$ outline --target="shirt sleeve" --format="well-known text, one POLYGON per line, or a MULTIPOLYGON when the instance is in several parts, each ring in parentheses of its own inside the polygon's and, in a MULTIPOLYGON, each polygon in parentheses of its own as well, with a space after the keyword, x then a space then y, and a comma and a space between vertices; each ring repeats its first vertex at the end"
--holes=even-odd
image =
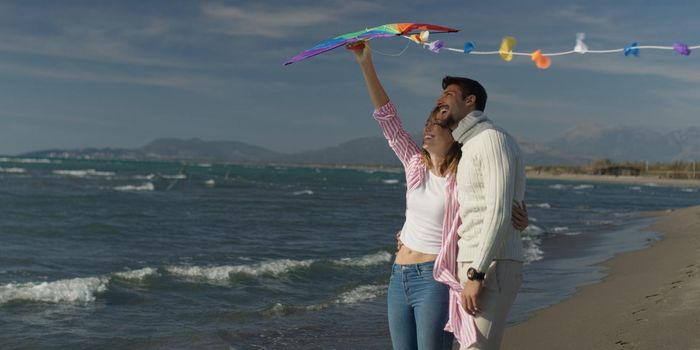
POLYGON ((501 132, 487 131, 483 133, 484 139, 479 150, 486 208, 481 232, 478 233, 479 240, 478 253, 475 257, 472 265, 478 272, 485 272, 496 254, 503 244, 508 231, 511 227, 511 214, 516 178, 517 158, 508 144, 507 136, 501 132))
POLYGON ((377 121, 382 129, 383 134, 387 140, 389 145, 395 153, 401 162, 405 170, 408 171, 412 157, 421 152, 420 148, 413 140, 411 136, 403 127, 400 119, 398 116, 395 105, 390 101, 385 105, 375 110, 372 117, 377 121))

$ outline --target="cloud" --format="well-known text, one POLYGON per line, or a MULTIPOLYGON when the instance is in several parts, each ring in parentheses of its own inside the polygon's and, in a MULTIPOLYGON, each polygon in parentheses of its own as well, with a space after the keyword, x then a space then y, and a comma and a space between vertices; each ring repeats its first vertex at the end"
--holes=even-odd
MULTIPOLYGON (((565 68, 605 73, 624 75, 632 75, 647 76, 651 75, 667 79, 690 83, 700 83, 700 71, 691 68, 687 66, 676 64, 666 60, 652 60, 644 61, 644 58, 627 58, 619 55, 612 59, 577 61, 562 61, 561 66, 565 68)), ((675 59, 687 59, 682 57, 678 57, 675 59)), ((668 54, 675 54, 673 51, 668 54)))
POLYGON ((71 81, 83 81, 141 85, 165 87, 188 88, 192 89, 216 85, 216 80, 210 77, 193 75, 155 74, 139 74, 138 72, 130 73, 122 71, 99 71, 84 69, 77 69, 65 67, 47 67, 36 65, 17 63, 0 63, 0 72, 11 75, 29 76, 37 78, 71 81))
POLYGON ((323 7, 315 6, 284 8, 279 6, 247 8, 236 6, 210 3, 202 5, 202 13, 208 18, 212 20, 213 30, 233 36, 257 36, 274 39, 286 37, 303 28, 307 28, 323 24, 329 24, 354 14, 377 10, 380 6, 367 2, 360 1, 356 2, 337 2, 323 7))

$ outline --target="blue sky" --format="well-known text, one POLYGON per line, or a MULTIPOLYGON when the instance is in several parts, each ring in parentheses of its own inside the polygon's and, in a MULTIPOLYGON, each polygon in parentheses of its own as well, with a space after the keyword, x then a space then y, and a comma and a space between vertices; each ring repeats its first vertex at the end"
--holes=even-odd
MULTIPOLYGON (((27 1, 0 1, 0 155, 50 148, 105 147, 138 147, 158 137, 201 138, 207 140, 236 140, 287 153, 329 146, 358 137, 379 135, 359 70, 350 54, 342 48, 284 68, 283 61, 329 37, 385 23, 406 22, 433 23, 462 29, 459 33, 431 36, 443 39, 448 47, 461 47, 465 41, 474 41, 479 49, 496 51, 502 37, 510 34, 518 40, 518 50, 558 51, 573 48, 576 32, 585 32, 589 49, 619 48, 636 40, 646 45, 700 44, 700 3, 692 1, 447 1, 432 3, 424 1, 380 2, 360 1, 27 1)), ((697 100, 700 96, 700 51, 685 58, 671 51, 642 51, 641 57, 631 58, 620 55, 573 55, 555 58, 550 70, 539 71, 527 57, 517 57, 508 64, 496 56, 471 56, 442 51, 437 55, 413 44, 399 57, 375 54, 375 64, 390 96, 398 106, 407 129, 418 132, 441 89, 440 80, 445 74, 467 76, 480 80, 490 93, 487 115, 520 138, 537 141, 550 139, 579 124, 634 125, 665 131, 700 125, 697 100)), ((373 49, 386 53, 399 53, 408 42, 401 38, 375 39, 373 49)))

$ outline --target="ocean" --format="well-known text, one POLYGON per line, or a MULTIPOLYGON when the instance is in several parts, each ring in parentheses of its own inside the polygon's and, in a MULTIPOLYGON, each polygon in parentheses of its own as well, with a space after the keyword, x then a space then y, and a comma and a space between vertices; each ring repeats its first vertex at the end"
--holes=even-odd
MULTIPOLYGON (((387 170, 209 164, 197 163, 77 160, 0 157, 0 349, 388 349, 390 345, 386 315, 386 291, 397 231, 402 226, 405 201, 405 180, 402 172, 387 170)), ((654 220, 642 213, 700 204, 700 194, 696 188, 666 187, 653 183, 633 185, 531 180, 526 189, 532 225, 522 234, 527 258, 523 287, 510 316, 511 324, 525 320, 535 311, 571 296, 580 286, 596 282, 605 276, 605 269, 597 264, 620 252, 639 249, 660 238, 657 233, 642 230, 654 220)))

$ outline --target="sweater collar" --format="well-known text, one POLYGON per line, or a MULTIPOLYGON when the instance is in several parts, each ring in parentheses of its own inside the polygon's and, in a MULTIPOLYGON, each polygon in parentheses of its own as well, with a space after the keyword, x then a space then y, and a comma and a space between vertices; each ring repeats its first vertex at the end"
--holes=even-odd
POLYGON ((493 129, 493 125, 483 112, 478 110, 476 111, 472 111, 459 122, 456 129, 452 131, 453 138, 460 143, 463 144, 476 135, 481 132, 488 129, 493 129))

